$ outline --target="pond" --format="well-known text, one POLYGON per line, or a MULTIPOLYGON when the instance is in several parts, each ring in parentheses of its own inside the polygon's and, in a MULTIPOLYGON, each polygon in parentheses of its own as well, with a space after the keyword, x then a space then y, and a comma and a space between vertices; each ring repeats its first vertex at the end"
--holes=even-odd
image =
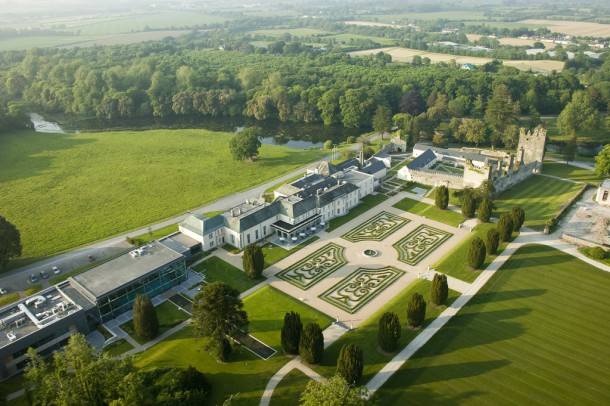
POLYGON ((241 117, 237 118, 174 117, 165 118, 153 117, 147 117, 107 120, 97 118, 81 119, 70 118, 65 120, 52 118, 45 118, 35 113, 30 113, 30 117, 36 131, 53 133, 62 132, 72 133, 87 132, 131 130, 200 128, 212 131, 237 132, 248 126, 257 126, 261 128, 264 136, 259 139, 265 144, 280 145, 296 149, 321 148, 326 140, 330 140, 334 143, 344 142, 348 136, 360 136, 365 130, 359 129, 347 129, 340 127, 327 127, 319 123, 284 123, 277 121, 257 121, 241 117))

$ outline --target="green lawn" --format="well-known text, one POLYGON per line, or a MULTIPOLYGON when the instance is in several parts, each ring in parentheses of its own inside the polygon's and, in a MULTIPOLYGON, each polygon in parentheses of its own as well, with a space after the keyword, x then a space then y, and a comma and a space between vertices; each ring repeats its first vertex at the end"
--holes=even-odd
POLYGON ((463 222, 463 217, 461 213, 456 212, 449 210, 439 210, 436 206, 415 200, 407 197, 392 206, 394 207, 415 214, 452 226, 456 227, 463 222))
POLYGON ((311 379, 298 369, 293 369, 283 378, 275 389, 270 403, 271 406, 297 406, 300 404, 299 400, 301 395, 304 391, 308 383, 311 379))
POLYGON ((112 356, 118 356, 134 348, 128 341, 122 338, 115 341, 102 349, 102 350, 112 356))
MULTIPOLYGON (((239 393, 239 405, 258 405, 263 391, 269 380, 288 360, 280 352, 265 362, 244 348, 235 347, 232 361, 224 364, 217 363, 209 353, 202 349, 204 342, 193 338, 193 331, 191 327, 187 327, 135 357, 135 364, 139 367, 162 367, 167 366, 186 367, 192 365, 205 374, 213 389, 209 403, 213 405, 221 404, 232 394, 239 393)), ((267 344, 280 350, 280 330, 285 312, 293 310, 300 313, 303 322, 316 321, 325 329, 332 320, 303 303, 267 286, 244 299, 245 308, 251 321, 249 328, 250 333, 267 344)))
MULTIPOLYGON (((399 349, 403 348, 419 334, 421 330, 412 330, 407 327, 406 316, 407 305, 413 293, 421 293, 428 302, 431 282, 419 278, 398 295, 393 298, 384 306, 357 328, 345 334, 325 350, 321 364, 313 368, 323 376, 330 377, 335 374, 338 355, 343 345, 350 343, 355 344, 363 349, 364 357, 364 367, 362 383, 366 383, 388 362, 393 358, 396 354, 384 354, 378 350, 377 338, 378 324, 383 312, 395 312, 399 317, 402 328, 402 332, 399 349)), ((445 306, 435 309, 427 304, 426 311, 426 319, 424 323, 424 327, 430 323, 446 308, 445 306)), ((452 302, 460 295, 450 289, 448 303, 452 302)))
POLYGON ((546 246, 531 245, 520 249, 493 277, 476 296, 380 389, 379 404, 396 405, 461 404, 484 405, 606 405, 610 396, 610 345, 610 320, 609 305, 610 274, 597 269, 566 254, 546 246))
POLYGON ((0 307, 3 307, 12 303, 16 302, 20 298, 19 293, 16 292, 12 292, 0 297, 0 307))
POLYGON ((349 213, 343 216, 332 219, 328 224, 326 231, 330 232, 345 224, 355 218, 386 200, 389 198, 385 195, 381 194, 377 194, 375 195, 368 195, 361 199, 360 204, 350 210, 349 213))
POLYGON ((265 244, 262 248, 265 260, 265 264, 264 267, 266 268, 285 258, 290 255, 308 245, 314 242, 320 238, 318 236, 314 236, 305 241, 289 250, 287 250, 274 244, 270 243, 265 244))
MULTIPOLYGON (((180 309, 173 303, 169 301, 165 301, 156 307, 158 320, 159 320, 159 334, 162 334, 183 321, 189 318, 189 315, 184 311, 180 309)), ((119 326, 141 344, 145 344, 148 340, 141 339, 135 332, 134 323, 133 325, 133 319, 119 326)))
POLYGON ((321 150, 296 150, 278 146, 263 145, 260 150, 260 158, 255 162, 237 162, 231 156, 227 146, 232 134, 195 129, 191 130, 163 130, 68 134, 44 134, 31 131, 16 131, 3 134, 0 139, 0 205, 4 216, 20 230, 23 248, 23 260, 14 262, 14 266, 34 261, 48 255, 135 229, 184 212, 240 190, 246 189, 300 168, 324 155, 321 150), (209 172, 210 167, 223 169, 209 172))
MULTIPOLYGON (((471 233, 458 245, 432 267, 438 271, 470 283, 474 281, 479 275, 482 270, 472 271, 467 264, 467 253, 472 241, 475 237, 481 238, 484 242, 488 230, 495 227, 495 224, 489 223, 477 225, 471 233)), ((481 269, 484 269, 498 256, 487 256, 481 269)), ((498 250, 498 254, 502 252, 508 244, 508 241, 499 245, 498 250)), ((512 237, 516 239, 516 232, 512 237)))
POLYGON ((562 205, 577 193, 581 185, 570 182, 558 180, 546 177, 534 175, 515 187, 502 193, 494 202, 496 208, 492 215, 497 218, 503 213, 508 212, 515 206, 521 206, 525 211, 526 218, 525 222, 525 226, 533 228, 540 231, 544 229, 545 221, 555 216, 559 211, 562 205))
POLYGON ((196 272, 204 273, 207 282, 222 281, 243 293, 245 291, 255 286, 264 280, 264 277, 258 280, 253 280, 247 277, 244 272, 216 256, 214 256, 205 260, 193 268, 196 272))
POLYGON ((178 224, 173 224, 168 226, 152 231, 152 233, 147 233, 134 237, 137 240, 142 244, 155 240, 157 240, 178 231, 178 224))
POLYGON ((542 173, 576 181, 598 183, 602 181, 602 178, 598 177, 595 172, 558 162, 544 161, 542 173))

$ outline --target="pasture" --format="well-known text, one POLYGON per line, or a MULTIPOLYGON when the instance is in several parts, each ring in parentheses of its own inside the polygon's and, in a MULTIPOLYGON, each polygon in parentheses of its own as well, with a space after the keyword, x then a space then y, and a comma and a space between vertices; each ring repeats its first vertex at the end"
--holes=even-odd
POLYGON ((597 269, 562 252, 545 246, 531 245, 518 250, 467 305, 455 316, 383 386, 378 393, 380 404, 396 405, 457 404, 495 405, 500 404, 560 404, 605 405, 610 397, 610 345, 609 313, 610 299, 606 293, 610 286, 610 274, 597 269))
POLYGON ((527 19, 519 22, 520 24, 537 25, 544 26, 550 29, 551 31, 575 36, 604 37, 610 37, 610 24, 603 24, 590 22, 576 21, 545 20, 541 19, 527 19))
POLYGON ((262 35, 278 37, 282 37, 286 34, 289 34, 293 36, 320 36, 330 34, 330 32, 318 29, 306 28, 287 28, 285 29, 280 28, 276 29, 268 29, 251 31, 252 36, 258 34, 262 35))
MULTIPOLYGON (((492 61, 492 58, 476 57, 436 53, 413 49, 397 47, 385 47, 387 48, 374 49, 351 52, 351 56, 361 56, 375 54, 381 51, 392 56, 392 61, 399 62, 410 63, 415 55, 419 55, 423 58, 428 57, 433 63, 454 61, 459 64, 470 63, 476 65, 482 65, 492 61)), ((503 65, 512 66, 522 70, 530 70, 550 72, 554 70, 562 71, 564 63, 560 61, 544 60, 503 60, 503 65)))
MULTIPOLYGON (((501 45, 524 46, 531 46, 537 41, 532 39, 526 39, 507 37, 502 38, 497 38, 497 39, 501 45)), ((467 34, 468 41, 476 41, 485 36, 484 35, 474 34, 467 34)), ((557 45, 554 43, 544 42, 545 49, 552 49, 557 45)))
POLYGON ((269 145, 262 145, 259 159, 254 162, 239 162, 232 159, 228 146, 232 134, 202 130, 154 130, 76 134, 47 134, 24 131, 4 133, 0 139, 0 204, 4 216, 20 229, 23 248, 23 260, 30 262, 45 256, 151 224, 213 201, 219 198, 273 179, 323 157, 325 152, 318 150, 298 150, 269 145))
POLYGON ((559 211, 562 205, 570 199, 580 189, 581 185, 574 183, 541 176, 534 175, 515 187, 504 192, 494 201, 495 208, 492 216, 497 218, 503 213, 509 212, 513 206, 521 206, 525 211, 526 219, 524 225, 539 231, 544 230, 545 222, 555 216, 559 211))

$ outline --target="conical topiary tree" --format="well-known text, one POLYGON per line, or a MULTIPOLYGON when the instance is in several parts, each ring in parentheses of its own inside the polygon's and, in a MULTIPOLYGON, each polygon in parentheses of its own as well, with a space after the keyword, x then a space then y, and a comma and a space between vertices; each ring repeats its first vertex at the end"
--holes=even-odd
POLYGON ((438 306, 445 304, 448 297, 448 289, 447 276, 443 274, 436 273, 434 276, 431 287, 430 296, 430 300, 431 304, 438 306))
POLYGON ((475 237, 472 241, 467 253, 467 260, 468 264, 473 270, 480 269, 484 262, 486 254, 486 248, 484 243, 479 237, 475 237))
POLYGON ((439 209, 444 210, 447 208, 449 201, 449 191, 447 187, 443 185, 436 187, 435 194, 435 204, 439 209))
POLYGON ((159 329, 159 323, 155 307, 153 305, 150 299, 147 295, 138 295, 135 300, 133 306, 133 323, 136 334, 142 339, 149 340, 157 336, 159 329))
POLYGON ((423 323, 425 319, 426 305, 425 301, 422 295, 418 293, 414 293, 412 296, 407 308, 407 321, 409 325, 413 328, 420 327, 423 323))
POLYGON ((362 376, 363 368, 364 364, 363 359, 363 352, 361 348, 353 344, 346 344, 341 348, 337 363, 337 374, 343 377, 349 384, 356 385, 358 384, 362 376))
POLYGON ((462 207, 461 206, 463 216, 466 218, 471 218, 474 216, 475 210, 475 202, 471 195, 469 194, 464 194, 462 197, 461 201, 462 207))
POLYGON ((487 231, 486 237, 485 244, 487 255, 495 255, 497 251, 499 245, 500 237, 499 233, 496 228, 493 228, 487 231))
POLYGON ((292 312, 286 313, 284 319, 284 323, 281 332, 281 341, 285 354, 298 355, 299 351, 299 343, 303 328, 299 313, 292 312))
POLYGON ((401 328, 398 315, 390 312, 385 312, 379 320, 378 337, 378 345, 383 351, 390 352, 396 351, 401 335, 401 328))
POLYGON ((519 231, 523 224, 525 220, 525 213, 524 209, 519 206, 516 206, 512 208, 510 213, 513 224, 513 225, 512 231, 516 231, 515 232, 519 231))
POLYGON ((512 217, 509 213, 505 213, 500 216, 497 225, 497 229, 499 233, 500 237, 500 242, 505 242, 511 239, 513 228, 513 224, 512 217))
POLYGON ((317 323, 308 323, 303 329, 299 345, 299 353, 303 361, 304 361, 310 364, 316 364, 321 361, 324 349, 324 340, 322 331, 317 323))
POLYGON ((492 201, 488 196, 484 196, 479 206, 478 211, 478 218, 481 222, 485 223, 489 222, 492 213, 493 207, 492 201))
POLYGON ((242 263, 244 271, 249 278, 255 279, 260 277, 264 268, 264 255, 262 251, 261 247, 256 244, 250 244, 245 247, 243 252, 242 263))

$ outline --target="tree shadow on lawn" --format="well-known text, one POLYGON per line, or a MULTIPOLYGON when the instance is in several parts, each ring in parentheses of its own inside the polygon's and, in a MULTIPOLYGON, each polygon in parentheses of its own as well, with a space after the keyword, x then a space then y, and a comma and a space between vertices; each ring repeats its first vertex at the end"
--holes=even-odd
POLYGON ((568 254, 563 253, 554 248, 545 245, 537 244, 528 244, 518 249, 518 251, 512 256, 510 260, 505 262, 500 269, 500 273, 511 270, 513 271, 525 268, 526 267, 533 270, 544 269, 551 265, 565 263, 567 258, 573 258, 568 254))
MULTIPOLYGON (((496 342, 509 340, 520 336, 526 332, 525 328, 520 324, 516 322, 510 322, 506 320, 522 317, 531 313, 531 309, 522 307, 513 309, 482 312, 478 312, 473 309, 471 313, 460 313, 452 318, 443 328, 439 330, 433 339, 433 345, 439 350, 435 353, 441 353, 446 354, 454 351, 491 344, 496 342)), ((426 357, 426 353, 419 351, 411 358, 419 358, 426 357)))
MULTIPOLYGON (((373 404, 386 405, 397 404, 396 397, 408 396, 408 402, 411 406, 419 404, 426 405, 461 406, 472 403, 471 398, 478 396, 483 392, 473 390, 462 392, 455 395, 445 395, 426 388, 419 388, 415 387, 409 388, 405 392, 405 388, 401 385, 389 389, 386 384, 380 391, 379 390, 372 399, 379 402, 373 404), (391 393, 386 393, 391 390, 391 393)), ((406 400, 401 398, 399 400, 406 400)))
POLYGON ((487 303, 498 302, 521 299, 529 298, 543 295, 549 291, 546 289, 520 289, 522 290, 500 291, 481 293, 476 294, 465 307, 487 303))

